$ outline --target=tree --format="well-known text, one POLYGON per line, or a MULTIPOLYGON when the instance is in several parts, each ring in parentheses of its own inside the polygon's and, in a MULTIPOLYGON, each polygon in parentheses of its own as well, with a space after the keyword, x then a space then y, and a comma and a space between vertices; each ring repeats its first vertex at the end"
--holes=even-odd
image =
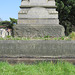
POLYGON ((10 21, 2 21, 1 20, 0 25, 5 26, 11 28, 13 28, 13 25, 17 24, 17 19, 11 18, 10 17, 10 21))
POLYGON ((13 27, 16 23, 17 25, 17 19, 13 18, 10 18, 10 23, 9 27, 13 29, 13 27))
POLYGON ((64 26, 66 35, 69 35, 70 32, 72 32, 72 25, 75 25, 75 20, 74 22, 75 18, 75 0, 56 0, 57 10, 59 12, 59 16, 60 24, 64 26))
POLYGON ((17 19, 11 18, 10 17, 10 21, 12 25, 17 24, 17 19))
POLYGON ((10 21, 2 21, 1 20, 0 25, 6 26, 9 26, 10 25, 10 21))

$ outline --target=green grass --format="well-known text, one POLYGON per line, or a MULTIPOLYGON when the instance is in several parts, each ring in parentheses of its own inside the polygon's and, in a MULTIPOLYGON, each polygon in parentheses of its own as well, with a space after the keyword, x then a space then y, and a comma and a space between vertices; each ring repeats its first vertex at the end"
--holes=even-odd
POLYGON ((55 64, 51 62, 52 63, 48 62, 44 62, 36 64, 29 65, 25 64, 27 65, 23 64, 21 64, 11 65, 7 63, 3 62, 0 62, 0 75, 75 75, 75 66, 74 65, 67 62, 58 62, 55 64))
POLYGON ((39 37, 16 37, 8 36, 4 38, 1 38, 0 36, 0 40, 75 40, 75 32, 72 32, 69 36, 59 37, 53 37, 49 36, 39 37))
POLYGON ((8 36, 4 38, 1 38, 0 36, 0 40, 73 40, 69 37, 35 37, 31 38, 25 37, 16 37, 8 36))

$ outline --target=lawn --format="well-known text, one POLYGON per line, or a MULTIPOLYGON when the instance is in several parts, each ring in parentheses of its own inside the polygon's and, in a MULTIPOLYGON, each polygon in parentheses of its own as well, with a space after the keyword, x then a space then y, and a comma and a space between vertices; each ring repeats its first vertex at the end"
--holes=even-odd
POLYGON ((43 62, 35 64, 30 64, 32 65, 28 64, 29 65, 22 63, 23 64, 18 64, 12 65, 4 62, 0 62, 0 75, 75 75, 75 66, 74 65, 67 62, 58 62, 55 64, 51 62, 43 62))

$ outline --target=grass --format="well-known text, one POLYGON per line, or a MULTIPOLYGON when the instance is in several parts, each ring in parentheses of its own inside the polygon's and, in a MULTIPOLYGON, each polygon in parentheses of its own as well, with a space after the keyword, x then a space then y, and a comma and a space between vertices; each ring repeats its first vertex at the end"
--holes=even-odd
POLYGON ((31 38, 25 37, 16 37, 8 36, 4 38, 1 38, 0 36, 0 40, 73 40, 69 37, 49 37, 51 36, 47 37, 35 37, 31 38))
POLYGON ((4 38, 1 38, 0 36, 0 40, 73 40, 69 37, 47 37, 49 38, 41 37, 36 37, 32 38, 24 37, 16 37, 8 36, 4 38))
POLYGON ((59 37, 53 37, 49 36, 41 37, 32 37, 34 38, 30 37, 31 38, 27 37, 16 37, 8 36, 4 38, 1 38, 0 36, 0 40, 75 40, 75 32, 72 32, 69 36, 59 37))
POLYGON ((0 62, 0 75, 75 75, 75 66, 74 65, 67 62, 58 62, 55 64, 51 62, 52 63, 48 62, 43 62, 36 64, 29 65, 21 64, 11 65, 7 63, 3 62, 0 62))

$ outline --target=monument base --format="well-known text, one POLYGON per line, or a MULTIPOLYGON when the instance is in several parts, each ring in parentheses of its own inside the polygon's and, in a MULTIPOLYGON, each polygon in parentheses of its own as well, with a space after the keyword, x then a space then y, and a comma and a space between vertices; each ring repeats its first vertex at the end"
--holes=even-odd
POLYGON ((64 36, 64 27, 60 25, 18 25, 14 26, 14 36, 23 37, 43 37, 48 36, 59 37, 64 36))
POLYGON ((67 41, 59 40, 61 41, 49 40, 0 40, 0 62, 2 61, 6 62, 15 63, 20 63, 25 62, 25 63, 27 62, 28 63, 40 61, 59 61, 57 60, 65 61, 65 60, 67 61, 74 62, 75 65, 75 41, 67 41))

